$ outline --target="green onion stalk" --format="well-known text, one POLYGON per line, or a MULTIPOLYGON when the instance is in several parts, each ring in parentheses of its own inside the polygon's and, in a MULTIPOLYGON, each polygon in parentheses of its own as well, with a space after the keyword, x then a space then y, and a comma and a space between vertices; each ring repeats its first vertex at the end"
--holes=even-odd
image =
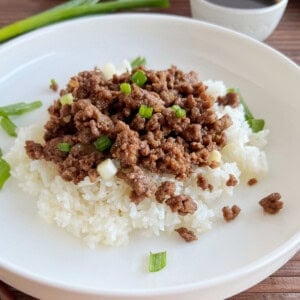
POLYGON ((73 0, 46 11, 22 20, 16 22, 0 29, 0 43, 27 32, 49 24, 85 15, 109 13, 120 10, 132 9, 150 7, 160 7, 165 8, 169 7, 169 0, 118 0, 99 3, 95 0, 73 0))

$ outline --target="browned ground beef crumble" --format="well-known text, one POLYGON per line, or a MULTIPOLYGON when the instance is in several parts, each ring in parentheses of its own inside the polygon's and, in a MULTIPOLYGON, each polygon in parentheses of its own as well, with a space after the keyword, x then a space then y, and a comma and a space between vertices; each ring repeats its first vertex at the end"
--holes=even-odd
POLYGON ((174 230, 187 242, 191 242, 194 241, 198 239, 194 232, 184 227, 181 227, 174 230))
POLYGON ((223 209, 222 210, 224 219, 228 222, 231 221, 236 218, 239 214, 241 210, 239 206, 235 205, 234 205, 230 208, 229 206, 223 207, 223 209))
POLYGON ((283 207, 283 203, 281 200, 281 195, 278 193, 272 193, 267 196, 259 201, 259 203, 263 208, 265 212, 271 214, 275 214, 279 212, 283 207))
POLYGON ((258 183, 258 180, 256 178, 252 178, 250 179, 249 179, 247 183, 248 183, 249 186, 252 186, 258 183))
MULTIPOLYGON (((166 70, 160 71, 148 70, 141 67, 148 79, 142 88, 131 81, 131 77, 137 69, 119 76, 115 75, 111 80, 106 80, 101 70, 85 71, 71 78, 65 90, 61 90, 60 96, 71 92, 75 100, 69 105, 62 105, 58 98, 48 109, 50 117, 45 126, 44 142, 40 144, 33 141, 26 141, 26 150, 29 157, 33 159, 42 159, 55 163, 59 173, 64 180, 73 182, 77 184, 87 176, 94 182, 98 176, 96 169, 99 163, 108 158, 117 160, 120 167, 117 176, 125 181, 132 189, 130 197, 133 202, 138 204, 146 197, 154 195, 160 204, 165 201, 172 211, 181 215, 192 214, 197 210, 197 204, 187 195, 175 195, 175 185, 171 182, 165 182, 158 188, 145 171, 161 174, 171 174, 178 180, 183 180, 189 176, 197 166, 210 166, 209 157, 211 151, 215 149, 220 150, 226 145, 226 139, 225 130, 233 123, 228 115, 218 118, 213 108, 214 99, 205 93, 207 87, 198 79, 197 73, 193 72, 185 73, 174 66, 166 70), (94 146, 94 142, 103 135, 107 136, 112 142, 111 148, 103 152, 98 151, 94 146), (153 115, 148 119, 141 117, 138 113, 141 104, 153 107, 153 115), (131 87, 131 93, 126 95, 120 91, 120 83, 129 83, 131 87), (177 117, 172 105, 177 105, 186 111, 186 117, 177 117), (58 145, 62 143, 69 143, 71 152, 61 152, 58 145)), ((220 105, 229 105, 235 108, 239 103, 238 96, 234 93, 229 93, 217 100, 220 105)), ((203 189, 214 189, 199 173, 198 178, 198 185, 203 189)), ((213 163, 212 168, 218 166, 213 163)))

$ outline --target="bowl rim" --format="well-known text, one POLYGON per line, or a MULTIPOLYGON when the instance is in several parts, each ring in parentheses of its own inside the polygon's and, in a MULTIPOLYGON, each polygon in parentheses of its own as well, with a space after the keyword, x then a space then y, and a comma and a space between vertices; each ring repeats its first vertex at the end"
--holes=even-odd
POLYGON ((261 8, 237 8, 219 5, 220 4, 213 3, 206 0, 190 0, 190 2, 194 2, 195 4, 193 5, 198 5, 205 6, 212 10, 218 11, 218 12, 222 13, 227 12, 225 13, 240 14, 246 14, 244 15, 251 14, 255 14, 259 13, 261 14, 265 13, 269 13, 276 10, 286 6, 288 2, 288 0, 279 0, 279 2, 277 2, 271 5, 261 8))

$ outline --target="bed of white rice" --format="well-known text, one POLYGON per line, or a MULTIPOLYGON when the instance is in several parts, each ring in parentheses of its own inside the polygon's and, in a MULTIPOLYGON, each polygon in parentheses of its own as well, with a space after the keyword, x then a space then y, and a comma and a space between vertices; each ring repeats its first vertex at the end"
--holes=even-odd
MULTIPOLYGON (((129 200, 130 189, 128 185, 116 177, 107 181, 99 180, 92 184, 88 178, 76 185, 65 181, 59 176, 54 164, 42 160, 34 161, 28 158, 24 146, 26 140, 42 141, 43 129, 43 124, 35 125, 20 129, 19 133, 14 145, 6 157, 11 166, 11 173, 19 182, 20 187, 27 193, 33 194, 37 201, 37 208, 40 216, 48 222, 63 228, 77 237, 81 238, 92 248, 99 244, 117 246, 127 244, 131 235, 134 231, 139 230, 146 234, 159 235, 163 232, 174 232, 175 228, 183 226, 193 230, 199 234, 210 229, 217 213, 213 210, 213 204, 220 199, 231 196, 234 188, 225 185, 230 173, 240 180, 243 176, 246 180, 253 177, 260 179, 268 170, 265 154, 262 149, 266 145, 267 129, 257 133, 253 133, 244 119, 244 113, 241 104, 238 108, 224 107, 214 106, 219 116, 228 113, 233 121, 233 125, 227 129, 228 143, 222 151, 222 160, 220 165, 217 169, 203 168, 198 168, 194 174, 184 182, 177 181, 170 176, 161 177, 155 174, 149 174, 157 184, 166 180, 176 181, 177 192, 189 195, 197 202, 198 210, 192 215, 181 216, 172 212, 166 204, 160 204, 153 198, 146 199, 137 206, 129 200), (212 192, 204 191, 196 185, 197 175, 202 172, 214 188, 212 192)), ((207 81, 208 88, 207 92, 215 97, 226 94, 226 87, 222 81, 207 81)))

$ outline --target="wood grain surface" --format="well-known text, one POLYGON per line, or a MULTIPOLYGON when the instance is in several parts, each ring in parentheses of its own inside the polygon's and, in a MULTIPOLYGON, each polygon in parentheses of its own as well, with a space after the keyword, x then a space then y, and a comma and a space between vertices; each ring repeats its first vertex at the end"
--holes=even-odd
MULTIPOLYGON (((229 299, 231 300, 265 300, 300 299, 300 252, 284 266, 272 275, 255 286, 244 292, 229 299)), ((286 11, 279 25, 271 36, 264 42, 281 52, 298 64, 300 64, 300 0, 290 0, 286 11)), ((61 0, 0 0, 0 27, 44 10, 65 1, 61 0)), ((152 9, 149 11, 160 12, 185 16, 191 16, 189 0, 170 0, 172 6, 168 9, 152 9)), ((33 298, 20 292, 0 281, 0 300, 29 300, 33 298)))

